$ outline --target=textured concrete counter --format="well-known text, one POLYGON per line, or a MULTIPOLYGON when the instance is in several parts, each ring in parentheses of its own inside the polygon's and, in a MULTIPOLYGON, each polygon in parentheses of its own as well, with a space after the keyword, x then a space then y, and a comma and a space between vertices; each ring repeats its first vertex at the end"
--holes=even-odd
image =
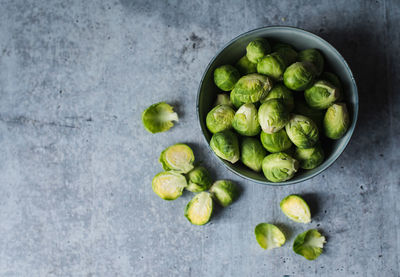
POLYGON ((284 276, 399 276, 400 234, 400 170, 400 120, 400 68, 398 23, 400 19, 400 3, 396 1, 223 1, 107 1, 6 1, 0 1, 0 184, 0 276, 284 276), (321 35, 336 47, 348 61, 358 82, 360 97, 360 117, 353 139, 338 161, 322 174, 306 182, 286 187, 269 187, 245 181, 226 170, 206 148, 196 121, 195 100, 198 85, 204 69, 217 50, 233 37, 256 27, 278 24, 297 26, 321 35), (151 190, 151 179, 161 169, 156 159, 163 148, 177 142, 186 142, 193 146, 197 160, 202 160, 212 171, 214 178, 227 178, 235 181, 244 189, 241 198, 232 206, 219 212, 209 224, 201 227, 189 225, 182 212, 191 195, 187 193, 174 202, 161 201, 151 190), (182 120, 170 132, 154 135, 145 132, 140 120, 142 109, 163 99, 175 105, 182 120), (318 227, 327 237, 326 249, 317 261, 310 262, 292 252, 291 245, 296 234, 311 227, 318 227), (307 226, 290 222, 279 210, 279 200, 291 193, 303 194, 314 203, 314 220, 307 226), (264 252, 256 243, 253 232, 255 224, 265 221, 277 223, 284 227, 289 236, 285 247, 264 252))

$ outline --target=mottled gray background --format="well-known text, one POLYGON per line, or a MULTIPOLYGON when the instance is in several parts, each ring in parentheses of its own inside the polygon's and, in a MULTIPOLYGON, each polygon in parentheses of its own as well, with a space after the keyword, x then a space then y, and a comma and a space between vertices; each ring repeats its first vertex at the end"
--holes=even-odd
POLYGON ((283 276, 399 276, 400 235, 399 172, 400 112, 399 1, 204 1, 44 1, 2 0, 0 7, 0 276, 283 276), (337 47, 348 61, 358 82, 360 98, 360 118, 353 138, 344 154, 326 172, 306 182, 286 187, 269 187, 245 181, 225 169, 207 149, 201 136, 195 113, 195 95, 204 69, 217 50, 234 37, 253 28, 278 24, 296 26, 315 32, 337 47), (177 142, 187 142, 194 148, 197 160, 202 160, 212 171, 215 178, 227 178, 237 181, 243 189, 242 197, 233 206, 218 212, 210 223, 202 227, 189 225, 182 211, 192 195, 188 193, 174 202, 163 201, 152 192, 151 179, 161 169, 156 159, 163 148, 177 142), (141 111, 149 105, 164 99, 177 107, 181 120, 170 132, 152 135, 145 131, 140 122, 141 111), (318 260, 310 262, 292 252, 291 245, 296 234, 311 227, 317 227, 328 237, 326 248, 318 260), (289 193, 303 194, 312 203, 314 214, 312 223, 306 226, 290 222, 280 211, 278 202, 289 193), (263 252, 255 240, 253 232, 255 224, 264 221, 276 223, 286 230, 288 239, 283 248, 263 252))

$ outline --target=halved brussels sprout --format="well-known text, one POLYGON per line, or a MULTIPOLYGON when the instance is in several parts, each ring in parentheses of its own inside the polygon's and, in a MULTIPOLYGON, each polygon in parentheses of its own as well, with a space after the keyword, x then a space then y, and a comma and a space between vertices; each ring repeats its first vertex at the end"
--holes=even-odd
POLYGON ((272 224, 265 223, 261 223, 256 226, 255 231, 256 240, 262 248, 267 250, 280 247, 284 244, 286 240, 284 235, 280 229, 274 225, 272 224))
POLYGON ((209 132, 215 133, 230 129, 232 128, 232 122, 235 115, 235 111, 233 110, 231 106, 225 105, 219 105, 215 107, 207 114, 206 121, 207 128, 211 131, 209 132))
POLYGON ((282 129, 277 132, 270 134, 263 132, 261 132, 260 139, 262 144, 265 149, 272 153, 283 152, 289 149, 292 145, 292 143, 287 135, 285 130, 283 129, 282 129))
POLYGON ((142 116, 142 122, 146 130, 152 133, 164 132, 170 129, 174 125, 172 121, 178 121, 178 117, 177 113, 173 111, 173 107, 164 102, 160 102, 152 105, 143 111, 142 116))
POLYGON ((254 103, 267 96, 268 93, 271 89, 273 85, 272 79, 267 76, 262 75, 254 73, 254 74, 245 75, 239 79, 231 93, 231 99, 233 103, 235 103, 232 99, 232 97, 243 103, 254 103))
POLYGON ((271 52, 271 48, 269 43, 266 39, 260 38, 257 39, 249 43, 246 48, 246 55, 249 61, 253 63, 258 63, 259 60, 263 57, 271 52))
POLYGON ((258 119, 258 113, 256 108, 254 104, 250 103, 241 106, 236 112, 233 120, 232 123, 233 128, 240 134, 244 136, 254 136, 260 133, 261 129, 258 119))
POLYGON ((328 82, 323 80, 318 80, 320 81, 315 82, 311 87, 305 90, 304 95, 305 99, 307 103, 311 108, 318 109, 326 109, 330 106, 339 98, 340 94, 340 90, 328 82))
POLYGON ((326 241, 325 237, 320 234, 317 229, 311 229, 298 235, 295 240, 293 246, 293 251, 309 260, 315 260, 322 253, 323 245, 326 241))
POLYGON ((341 138, 346 133, 348 128, 349 128, 350 122, 348 111, 345 103, 337 103, 328 108, 325 115, 323 123, 324 131, 325 135, 329 138, 336 140, 341 138))
POLYGON ((207 223, 210 219, 213 211, 213 201, 210 193, 206 192, 201 192, 195 195, 192 199, 187 205, 185 209, 185 216, 192 224, 197 225, 203 225, 207 223))
POLYGON ((286 197, 280 202, 280 207, 283 213, 292 220, 296 222, 303 223, 307 223, 311 222, 311 215, 309 207, 305 201, 304 200, 304 199, 297 195, 290 195, 286 197))
POLYGON ((179 143, 174 145, 170 146, 163 151, 162 152, 159 158, 159 162, 161 163, 164 170, 172 170, 177 172, 186 173, 193 169, 194 155, 192 149, 185 144, 179 143))
POLYGON ((212 182, 211 176, 210 175, 206 168, 202 166, 198 166, 189 172, 187 176, 188 180, 188 185, 186 189, 192 192, 199 192, 207 190, 211 186, 212 182))
POLYGON ((304 62, 297 62, 287 67, 284 73, 283 78, 284 83, 287 88, 297 91, 303 91, 312 84, 314 77, 314 69, 311 63, 304 62))
POLYGON ((288 123, 289 119, 289 113, 286 108, 284 102, 280 99, 270 99, 263 103, 260 107, 258 113, 258 119, 260 124, 263 131, 267 133, 274 133, 282 129, 288 123))
POLYGON ((184 188, 188 185, 185 177, 178 173, 171 171, 159 172, 153 179, 152 182, 152 188, 155 193, 161 198, 165 200, 174 200, 181 196, 184 188))
POLYGON ((322 123, 325 115, 325 111, 324 110, 320 110, 314 109, 308 106, 308 104, 303 100, 296 100, 295 103, 295 111, 296 113, 307 117, 313 120, 314 122, 317 126, 319 130, 322 130, 322 123))
POLYGON ((257 72, 261 74, 267 75, 275 80, 281 80, 284 72, 286 68, 286 64, 284 60, 280 55, 279 53, 275 52, 261 58, 257 64, 257 72))
POLYGON ((320 145, 316 145, 316 146, 310 148, 304 149, 297 148, 294 154, 295 159, 299 161, 300 167, 300 168, 307 169, 312 169, 320 165, 324 160, 324 152, 321 146, 320 145))
POLYGON ((240 156, 239 149, 239 143, 236 134, 228 130, 222 132, 216 133, 213 135, 210 142, 210 146, 217 156, 232 163, 232 164, 238 161, 240 156))
POLYGON ((233 89, 236 83, 239 79, 240 78, 240 74, 238 70, 234 67, 230 65, 224 65, 215 69, 214 74, 214 81, 217 87, 224 91, 229 91, 233 89))
POLYGON ((289 123, 285 126, 286 132, 292 142, 299 148, 309 148, 315 145, 319 138, 318 128, 314 122, 309 118, 301 115, 297 115, 293 114, 290 119, 289 123))
POLYGON ((232 182, 227 180, 219 180, 214 183, 209 190, 214 200, 216 200, 221 206, 225 207, 230 205, 231 204, 238 198, 239 194, 239 190, 236 185, 232 182))
POLYGON ((241 158, 242 163, 251 169, 257 172, 260 172, 262 168, 262 164, 263 160, 267 153, 263 147, 262 146, 259 140, 255 138, 244 138, 241 143, 241 158))
POLYGON ((310 62, 314 67, 315 75, 318 76, 322 73, 324 66, 324 59, 321 53, 316 49, 307 49, 300 52, 299 51, 298 60, 301 62, 310 62))
POLYGON ((250 62, 247 56, 243 56, 236 64, 236 68, 244 75, 245 75, 258 72, 257 71, 257 64, 255 63, 250 62))
POLYGON ((277 43, 272 47, 273 52, 278 52, 284 60, 286 64, 286 66, 288 66, 293 63, 297 60, 298 54, 297 52, 291 45, 283 43, 277 43))
POLYGON ((282 182, 291 179, 298 170, 298 161, 294 159, 290 156, 283 152, 271 154, 265 157, 262 164, 262 169, 265 176, 269 181, 274 182, 282 182))
POLYGON ((223 105, 232 106, 232 101, 231 103, 230 96, 227 94, 218 94, 216 100, 214 104, 214 106, 223 105))
POLYGON ((239 108, 244 104, 245 104, 245 103, 239 100, 235 93, 231 92, 230 95, 230 100, 232 103, 234 107, 238 109, 239 108))
POLYGON ((289 112, 293 110, 294 106, 294 99, 292 91, 291 91, 282 84, 276 84, 271 90, 266 97, 260 100, 261 103, 265 103, 267 100, 272 99, 282 99, 286 107, 289 112))

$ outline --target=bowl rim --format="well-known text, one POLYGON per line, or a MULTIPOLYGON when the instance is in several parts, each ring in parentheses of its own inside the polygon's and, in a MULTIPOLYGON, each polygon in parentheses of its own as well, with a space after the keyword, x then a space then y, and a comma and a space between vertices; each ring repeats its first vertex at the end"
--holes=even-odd
POLYGON ((277 186, 283 186, 290 185, 306 181, 320 174, 332 165, 346 149, 354 132, 358 118, 359 103, 358 90, 354 76, 347 62, 337 49, 324 39, 317 35, 311 32, 298 27, 279 25, 273 25, 261 27, 247 31, 235 37, 221 47, 213 57, 208 64, 202 75, 198 88, 196 100, 196 110, 198 125, 202 134, 202 136, 207 146, 209 151, 213 153, 213 156, 223 164, 225 168, 237 175, 247 180, 264 185, 277 186), (207 73, 216 59, 226 48, 239 39, 248 35, 254 32, 268 29, 279 29, 292 30, 309 35, 320 41, 332 50, 339 58, 344 65, 349 74, 355 94, 355 99, 352 122, 347 132, 349 132, 340 151, 333 155, 333 159, 324 165, 317 171, 310 175, 296 180, 290 180, 282 182, 271 182, 266 179, 265 181, 257 180, 238 172, 230 167, 220 158, 215 155, 211 148, 202 128, 199 108, 201 88, 207 73))

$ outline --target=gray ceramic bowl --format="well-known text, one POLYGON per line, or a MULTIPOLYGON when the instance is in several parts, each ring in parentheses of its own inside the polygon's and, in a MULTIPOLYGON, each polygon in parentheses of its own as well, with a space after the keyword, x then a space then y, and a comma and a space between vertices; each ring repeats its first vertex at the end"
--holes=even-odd
POLYGON ((244 178, 258 183, 270 185, 286 185, 304 181, 313 177, 325 170, 337 159, 344 150, 352 135, 356 124, 358 112, 358 98, 357 87, 351 71, 345 60, 335 48, 323 39, 312 33, 294 27, 275 26, 271 27, 265 27, 253 30, 240 35, 232 40, 221 49, 210 62, 203 75, 198 92, 197 101, 197 112, 201 130, 208 146, 213 155, 218 159, 231 171, 244 178), (326 155, 325 161, 319 166, 311 170, 304 171, 300 171, 291 179, 285 182, 275 183, 269 182, 262 173, 257 173, 247 168, 239 162, 232 164, 217 157, 210 148, 209 144, 212 134, 208 131, 205 120, 207 113, 211 110, 217 94, 222 92, 215 85, 213 79, 213 72, 219 65, 230 64, 234 65, 238 59, 245 55, 245 49, 248 43, 258 37, 262 37, 272 40, 288 43, 292 45, 298 50, 310 48, 315 48, 321 51, 324 55, 326 64, 325 68, 338 75, 341 80, 343 87, 345 100, 350 113, 351 125, 344 137, 339 140, 329 143, 328 149, 324 148, 326 155))

